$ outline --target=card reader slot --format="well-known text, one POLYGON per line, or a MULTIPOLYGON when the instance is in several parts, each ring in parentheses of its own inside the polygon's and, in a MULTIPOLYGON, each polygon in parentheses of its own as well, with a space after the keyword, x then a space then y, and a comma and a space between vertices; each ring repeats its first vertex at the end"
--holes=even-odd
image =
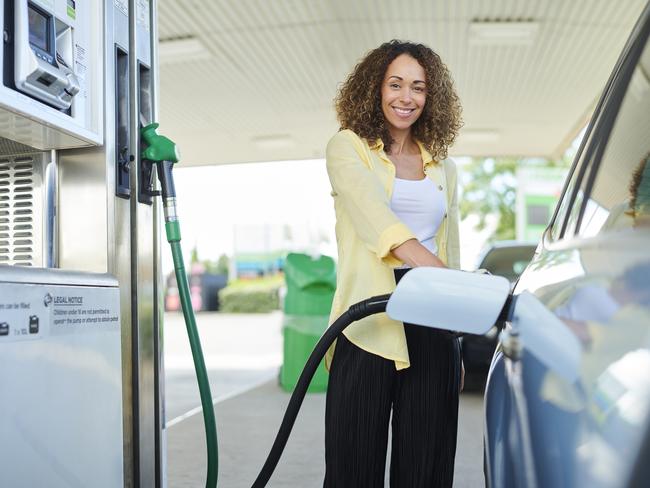
POLYGON ((115 48, 115 139, 116 195, 123 198, 129 198, 131 193, 130 186, 130 165, 133 158, 130 146, 130 117, 129 112, 130 108, 129 99, 129 54, 116 43, 115 48))
MULTIPOLYGON (((153 116, 152 112, 153 102, 153 91, 151 85, 152 80, 150 67, 140 62, 138 64, 138 107, 139 127, 141 128, 153 122, 153 116)), ((151 205, 153 201, 152 197, 156 195, 154 187, 155 181, 155 172, 152 164, 146 164, 138 154, 137 156, 139 172, 138 185, 138 202, 151 205)))

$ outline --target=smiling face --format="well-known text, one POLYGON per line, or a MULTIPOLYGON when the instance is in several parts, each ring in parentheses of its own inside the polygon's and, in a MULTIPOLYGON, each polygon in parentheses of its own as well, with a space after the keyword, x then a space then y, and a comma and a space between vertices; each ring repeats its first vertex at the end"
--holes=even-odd
POLYGON ((409 132, 411 127, 417 120, 423 111, 426 101, 426 93, 425 72, 422 66, 414 58, 407 54, 401 54, 390 63, 385 74, 381 90, 381 102, 382 110, 390 131, 394 136, 400 133, 409 132))

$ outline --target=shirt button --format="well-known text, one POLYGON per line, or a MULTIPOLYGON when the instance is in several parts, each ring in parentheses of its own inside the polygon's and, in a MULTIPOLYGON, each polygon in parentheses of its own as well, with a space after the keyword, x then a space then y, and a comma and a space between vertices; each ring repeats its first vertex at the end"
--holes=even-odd
POLYGON ((446 211, 443 218, 447 218, 447 213, 446 211))
POLYGON ((443 189, 442 185, 438 185, 438 188, 441 192, 443 189))

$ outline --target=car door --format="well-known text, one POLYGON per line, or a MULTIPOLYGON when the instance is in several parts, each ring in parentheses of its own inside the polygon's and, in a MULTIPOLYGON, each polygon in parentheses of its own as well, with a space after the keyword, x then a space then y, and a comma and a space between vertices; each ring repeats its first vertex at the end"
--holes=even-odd
POLYGON ((486 476, 489 486, 624 487, 641 448, 650 417, 650 294, 650 82, 650 48, 647 41, 650 28, 650 9, 646 7, 603 95, 578 154, 552 222, 544 235, 543 244, 516 286, 508 323, 501 337, 500 352, 493 359, 486 392, 486 476))

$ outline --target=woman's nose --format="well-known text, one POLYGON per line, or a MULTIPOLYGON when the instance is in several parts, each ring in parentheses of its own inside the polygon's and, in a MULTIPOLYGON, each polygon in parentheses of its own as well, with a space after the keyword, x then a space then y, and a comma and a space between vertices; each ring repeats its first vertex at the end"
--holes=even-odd
POLYGON ((407 87, 406 87, 401 90, 400 95, 400 100, 406 102, 410 102, 412 97, 411 96, 411 90, 407 87))

